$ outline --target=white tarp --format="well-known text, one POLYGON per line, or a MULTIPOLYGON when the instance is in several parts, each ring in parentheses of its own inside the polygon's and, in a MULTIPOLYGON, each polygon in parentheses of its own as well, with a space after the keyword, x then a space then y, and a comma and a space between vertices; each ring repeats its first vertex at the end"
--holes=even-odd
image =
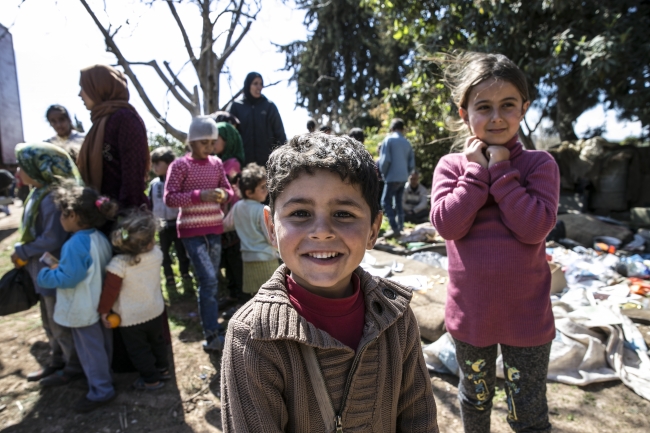
MULTIPOLYGON (((548 379, 562 383, 581 386, 593 383, 620 379, 626 385, 643 398, 650 400, 650 360, 647 353, 648 349, 637 327, 615 307, 597 306, 586 306, 574 310, 565 303, 554 307, 555 321, 557 333, 552 345, 549 366, 548 379)), ((450 373, 458 375, 458 367, 453 340, 446 332, 440 339, 423 348, 425 360, 430 370, 442 373, 450 373)), ((502 360, 500 355, 497 361, 497 376, 503 378, 502 360)))

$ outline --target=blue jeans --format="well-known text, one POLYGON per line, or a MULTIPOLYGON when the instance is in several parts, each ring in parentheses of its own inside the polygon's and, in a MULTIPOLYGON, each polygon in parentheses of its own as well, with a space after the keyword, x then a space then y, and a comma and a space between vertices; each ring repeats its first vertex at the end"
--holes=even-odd
POLYGON ((199 284, 198 297, 199 314, 201 319, 204 335, 206 339, 210 339, 218 334, 219 329, 218 316, 219 318, 217 297, 218 289, 218 280, 217 276, 220 269, 221 247, 221 235, 209 234, 208 235, 182 238, 183 243, 194 269, 195 277, 199 284))
POLYGON ((404 215, 402 199, 405 182, 385 182, 382 197, 382 203, 384 210, 386 216, 392 229, 395 234, 400 233, 404 226, 404 215))

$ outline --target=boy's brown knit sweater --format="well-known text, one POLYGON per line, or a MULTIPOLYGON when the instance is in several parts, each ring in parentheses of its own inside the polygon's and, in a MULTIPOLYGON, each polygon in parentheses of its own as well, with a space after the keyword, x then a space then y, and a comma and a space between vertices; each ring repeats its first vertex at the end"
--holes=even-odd
POLYGON ((374 278, 360 268, 354 272, 359 276, 366 306, 365 327, 357 352, 314 326, 299 315, 290 303, 285 286, 288 269, 283 264, 260 290, 230 321, 222 363, 222 427, 224 432, 292 432, 327 433, 300 347, 303 343, 314 348, 336 414, 341 416, 343 432, 438 432, 435 403, 429 376, 422 353, 418 325, 409 305, 411 290, 384 279, 374 278))

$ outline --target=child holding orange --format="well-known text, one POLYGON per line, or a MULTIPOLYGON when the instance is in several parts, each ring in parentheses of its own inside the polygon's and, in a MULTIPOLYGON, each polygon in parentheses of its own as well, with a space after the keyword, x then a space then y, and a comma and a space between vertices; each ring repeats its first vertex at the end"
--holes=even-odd
POLYGON ((142 390, 155 390, 165 386, 163 381, 170 378, 168 367, 167 350, 163 334, 163 313, 165 308, 160 286, 160 269, 163 258, 160 248, 155 244, 156 220, 150 212, 141 210, 134 210, 119 222, 118 227, 111 233, 111 242, 119 253, 112 258, 106 269, 106 277, 98 309, 102 322, 106 328, 120 327, 120 331, 130 358, 133 364, 140 373, 140 377, 134 382, 133 387, 142 390), (119 315, 119 319, 113 314, 109 322, 109 314, 111 310, 119 315))

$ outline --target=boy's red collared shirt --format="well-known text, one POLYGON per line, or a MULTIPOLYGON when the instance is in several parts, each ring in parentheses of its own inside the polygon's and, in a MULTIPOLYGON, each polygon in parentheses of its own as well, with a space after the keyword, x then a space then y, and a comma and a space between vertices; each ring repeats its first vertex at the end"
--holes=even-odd
POLYGON ((317 328, 325 331, 333 337, 356 351, 363 333, 365 314, 365 304, 363 295, 360 289, 360 280, 356 274, 352 274, 353 294, 349 297, 338 299, 325 298, 312 293, 300 286, 288 274, 286 278, 286 285, 290 301, 298 313, 317 328))

